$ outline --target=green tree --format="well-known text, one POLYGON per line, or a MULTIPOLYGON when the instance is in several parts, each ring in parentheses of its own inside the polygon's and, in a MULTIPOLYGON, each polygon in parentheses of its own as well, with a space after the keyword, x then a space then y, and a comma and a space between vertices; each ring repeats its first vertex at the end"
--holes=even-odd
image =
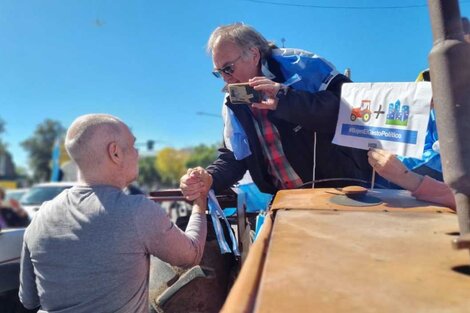
POLYGON ((138 184, 141 186, 145 186, 148 190, 152 191, 152 190, 156 189, 161 180, 161 178, 158 172, 155 167, 156 163, 156 156, 147 156, 139 159, 139 171, 138 184))
POLYGON ((159 173, 162 179, 162 182, 167 184, 172 187, 177 186, 182 175, 186 174, 186 164, 189 157, 189 152, 182 150, 177 150, 173 148, 168 147, 159 151, 156 158, 155 166, 159 173))
POLYGON ((33 180, 36 182, 49 180, 51 175, 51 167, 50 167, 52 156, 52 151, 55 141, 63 136, 65 132, 65 128, 58 121, 47 119, 44 122, 38 125, 33 135, 29 138, 21 143, 21 145, 29 154, 29 164, 33 172, 33 180))
POLYGON ((8 146, 1 137, 5 130, 5 121, 0 118, 0 178, 5 179, 11 180, 16 178, 15 165, 12 157, 8 150, 8 146))
MULTIPOLYGON (((3 141, 1 137, 0 138, 0 154, 6 152, 6 145, 3 141)), ((4 120, 0 118, 0 137, 5 131, 5 124, 4 120)))
POLYGON ((15 166, 16 179, 19 187, 29 186, 33 184, 32 178, 30 176, 27 169, 21 166, 15 166))
POLYGON ((205 144, 201 144, 191 150, 191 153, 186 165, 187 168, 192 168, 198 166, 200 166, 204 168, 211 164, 215 160, 217 156, 217 146, 216 144, 209 146, 203 145, 205 144))

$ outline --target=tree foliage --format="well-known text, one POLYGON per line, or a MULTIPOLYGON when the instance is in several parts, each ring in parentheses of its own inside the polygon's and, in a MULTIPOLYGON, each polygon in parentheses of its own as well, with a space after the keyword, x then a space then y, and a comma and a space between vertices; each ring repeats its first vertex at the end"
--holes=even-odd
POLYGON ((5 124, 6 124, 4 120, 0 118, 0 167, 1 165, 0 172, 0 177, 3 179, 12 179, 16 178, 15 166, 13 160, 12 156, 9 152, 7 148, 8 148, 8 145, 3 141, 2 136, 2 135, 5 131, 5 124))
MULTIPOLYGON (((170 147, 166 147, 159 151, 156 157, 155 162, 156 175, 159 175, 162 183, 170 187, 174 187, 178 186, 180 178, 185 174, 188 168, 196 167, 197 166, 206 167, 216 159, 217 155, 217 144, 209 145, 201 144, 197 146, 178 150, 170 147)), ((141 169, 141 175, 144 174, 141 169)))
POLYGON ((195 167, 200 166, 204 168, 211 164, 215 160, 217 156, 217 146, 216 144, 209 146, 203 145, 205 144, 201 144, 193 148, 191 152, 190 156, 186 164, 186 168, 191 168, 195 167))
POLYGON ((177 150, 171 147, 167 147, 159 151, 156 158, 155 166, 159 173, 162 179, 162 182, 167 184, 173 187, 177 186, 181 177, 186 173, 186 164, 189 157, 188 151, 184 150, 177 150))
POLYGON ((159 172, 155 169, 156 161, 156 156, 146 156, 139 159, 139 171, 138 184, 145 187, 149 190, 157 189, 159 182, 160 184, 161 178, 159 172))
POLYGON ((50 167, 52 156, 52 151, 55 141, 63 136, 65 132, 65 128, 58 121, 47 119, 44 122, 38 125, 33 135, 29 138, 21 143, 21 146, 29 153, 29 163, 30 167, 33 172, 33 180, 37 182, 49 180, 51 175, 51 167, 50 167))
MULTIPOLYGON (((0 154, 4 154, 2 153, 6 152, 6 145, 3 141, 1 137, 0 138, 0 154)), ((5 131, 5 124, 4 120, 0 118, 0 137, 5 131)))

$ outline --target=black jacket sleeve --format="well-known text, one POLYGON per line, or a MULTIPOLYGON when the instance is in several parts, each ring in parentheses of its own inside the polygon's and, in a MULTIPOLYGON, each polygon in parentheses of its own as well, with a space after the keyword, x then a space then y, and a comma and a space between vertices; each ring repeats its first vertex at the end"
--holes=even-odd
POLYGON ((212 164, 207 167, 208 172, 212 175, 213 181, 212 187, 216 193, 224 190, 230 187, 241 179, 245 173, 247 169, 245 161, 241 160, 236 160, 233 152, 226 148, 223 147, 219 149, 219 156, 212 164))
POLYGON ((321 133, 334 133, 338 116, 341 93, 341 87, 344 82, 351 82, 346 76, 339 74, 331 81, 326 90, 313 93, 299 90, 289 89, 286 95, 280 96, 277 108, 272 115, 276 118, 283 120, 293 124, 297 124, 307 129, 321 133))

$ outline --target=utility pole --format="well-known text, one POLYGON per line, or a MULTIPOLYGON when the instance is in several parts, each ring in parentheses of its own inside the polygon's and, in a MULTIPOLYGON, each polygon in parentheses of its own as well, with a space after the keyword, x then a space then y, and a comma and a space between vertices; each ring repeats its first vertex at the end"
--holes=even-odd
MULTIPOLYGON (((461 235, 468 234, 470 230, 470 135, 470 125, 469 121, 470 115, 470 44, 464 41, 459 5, 457 0, 428 0, 433 36, 433 47, 429 55, 430 70, 434 104, 436 112, 439 141, 444 180, 452 190, 455 197, 460 230, 461 235)), ((470 247, 470 236, 467 240, 468 248, 470 247)))

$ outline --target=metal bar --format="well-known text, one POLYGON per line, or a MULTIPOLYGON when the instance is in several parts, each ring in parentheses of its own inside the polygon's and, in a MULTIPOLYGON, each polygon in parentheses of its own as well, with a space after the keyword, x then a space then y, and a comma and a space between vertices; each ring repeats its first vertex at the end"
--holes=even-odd
POLYGON ((428 0, 434 42, 429 57, 431 80, 433 92, 433 99, 436 111, 440 150, 443 168, 444 180, 453 191, 455 196, 461 235, 470 232, 470 130, 470 45, 464 41, 459 5, 457 0, 428 0))
MULTIPOLYGON (((180 189, 168 189, 164 190, 160 190, 152 191, 149 194, 149 199, 156 202, 173 201, 184 201, 188 203, 192 203, 192 201, 187 201, 183 195, 180 189)), ((237 206, 237 195, 232 189, 228 189, 223 192, 216 195, 218 201, 222 208, 235 207, 237 206)))

